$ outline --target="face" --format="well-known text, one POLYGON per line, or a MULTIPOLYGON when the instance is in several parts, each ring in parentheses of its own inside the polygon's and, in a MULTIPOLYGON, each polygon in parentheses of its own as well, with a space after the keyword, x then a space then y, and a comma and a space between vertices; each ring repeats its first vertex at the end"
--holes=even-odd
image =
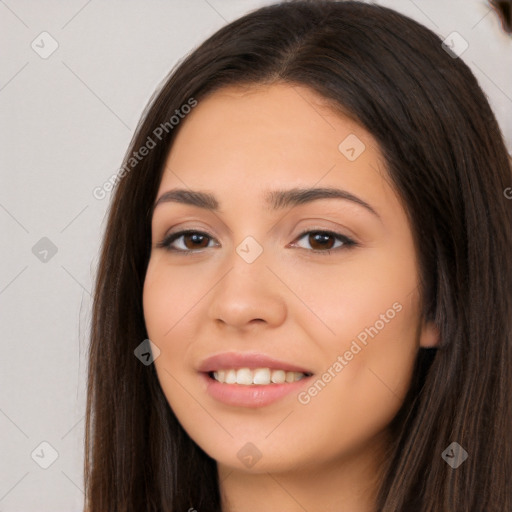
POLYGON ((307 88, 275 83, 271 86, 231 87, 214 93, 195 108, 183 122, 168 157, 157 197, 152 223, 153 245, 144 286, 144 314, 149 338, 161 351, 155 362, 157 374, 168 403, 191 438, 222 466, 251 472, 286 471, 341 462, 376 444, 385 435, 387 426, 398 411, 409 386, 414 361, 419 346, 434 346, 438 335, 432 326, 424 324, 420 315, 418 260, 405 211, 392 187, 376 142, 360 125, 330 110, 322 99, 307 88))

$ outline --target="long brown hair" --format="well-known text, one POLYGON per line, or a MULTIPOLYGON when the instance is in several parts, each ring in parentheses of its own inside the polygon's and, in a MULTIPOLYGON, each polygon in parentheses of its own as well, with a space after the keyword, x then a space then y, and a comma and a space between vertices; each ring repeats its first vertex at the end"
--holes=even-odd
POLYGON ((306 86, 326 99, 335 110, 351 115, 375 137, 386 160, 390 180, 402 200, 410 220, 420 260, 423 318, 434 321, 440 332, 441 345, 433 350, 420 349, 411 389, 392 425, 394 441, 376 507, 379 512, 502 512, 512 509, 512 377, 512 202, 504 192, 512 186, 511 168, 498 124, 478 83, 463 61, 446 52, 436 34, 408 18, 384 7, 356 2, 293 1, 261 8, 225 26, 202 44, 175 68, 149 103, 128 150, 113 195, 96 279, 88 374, 85 469, 86 509, 91 511, 221 511, 217 465, 190 438, 174 416, 159 385, 154 365, 144 366, 133 352, 147 336, 142 307, 142 290, 151 249, 151 215, 165 160, 181 124, 168 123, 175 112, 227 85, 284 82, 306 86), (469 454, 467 460, 455 469, 444 461, 441 453, 455 441, 469 454), (135 165, 130 159, 150 138, 156 143, 135 165))

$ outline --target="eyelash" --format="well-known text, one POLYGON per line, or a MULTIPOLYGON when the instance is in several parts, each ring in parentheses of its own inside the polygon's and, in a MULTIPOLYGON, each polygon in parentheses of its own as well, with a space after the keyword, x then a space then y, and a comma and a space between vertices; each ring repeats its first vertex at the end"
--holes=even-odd
MULTIPOLYGON (((351 249, 358 246, 359 244, 347 236, 328 230, 309 229, 309 230, 304 231, 295 239, 298 241, 308 234, 321 234, 330 236, 335 238, 344 244, 333 249, 328 249, 324 250, 299 248, 318 254, 329 255, 334 251, 351 249)), ((182 253, 186 256, 199 251, 187 249, 178 249, 171 247, 171 243, 172 243, 183 236, 189 234, 197 234, 208 238, 213 239, 209 234, 201 231, 189 229, 177 232, 169 235, 156 245, 157 248, 162 248, 170 252, 182 253)), ((208 247, 200 249, 207 249, 208 247)))

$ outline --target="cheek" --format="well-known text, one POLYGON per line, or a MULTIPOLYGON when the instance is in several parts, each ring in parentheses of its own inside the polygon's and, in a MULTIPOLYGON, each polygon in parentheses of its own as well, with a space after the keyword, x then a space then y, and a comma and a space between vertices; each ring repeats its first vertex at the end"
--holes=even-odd
POLYGON ((148 338, 160 349, 160 354, 154 361, 155 367, 160 384, 169 404, 173 406, 182 401, 177 383, 183 381, 184 363, 192 341, 195 337, 191 329, 190 319, 194 311, 193 305, 198 301, 197 286, 186 286, 183 273, 169 271, 165 265, 153 263, 150 261, 145 280, 143 292, 143 303, 144 317, 148 338))
MULTIPOLYGON (((309 439, 320 437, 339 441, 328 443, 320 443, 313 449, 317 455, 328 457, 331 450, 356 449, 387 427, 400 408, 409 386, 417 349, 415 334, 415 311, 412 305, 403 304, 401 310, 384 325, 376 322, 382 309, 378 306, 372 310, 378 313, 375 320, 366 310, 367 319, 358 330, 366 336, 344 338, 328 345, 330 354, 325 369, 298 398, 302 412, 303 421, 301 423, 302 435, 309 439)), ((355 333, 357 328, 354 324, 350 329, 355 333)))
MULTIPOLYGON (((320 293, 309 293, 308 300, 312 310, 320 312, 324 324, 332 328, 330 333, 324 329, 321 336, 312 327, 312 323, 300 320, 302 327, 316 343, 316 352, 320 349, 323 354, 324 366, 313 385, 306 389, 299 401, 308 412, 310 420, 304 423, 305 428, 328 430, 333 429, 332 435, 338 435, 341 429, 346 439, 356 437, 383 429, 392 419, 399 409, 408 390, 419 343, 418 334, 418 297, 415 267, 411 264, 391 265, 391 257, 381 261, 372 256, 372 264, 357 266, 355 260, 349 271, 341 270, 337 275, 324 276, 326 285, 320 293), (320 418, 324 419, 319 426, 310 418, 320 418)), ((394 261, 404 261, 403 253, 401 258, 394 261)))
POLYGON ((351 338, 339 352, 342 356, 344 367, 342 371, 345 383, 353 392, 355 400, 362 404, 366 401, 367 405, 366 410, 372 410, 373 405, 378 407, 378 403, 373 404, 373 398, 388 398, 398 403, 402 401, 408 389, 412 369, 418 348, 418 341, 416 335, 416 319, 413 308, 394 302, 395 308, 383 308, 384 313, 378 313, 375 317, 368 320, 355 336, 351 338))
POLYGON ((349 403, 367 404, 363 410, 371 411, 379 409, 378 399, 389 398, 393 401, 399 402, 404 398, 408 388, 412 369, 419 346, 418 327, 418 293, 411 293, 411 286, 408 282, 401 283, 391 277, 390 281, 379 286, 359 286, 358 291, 353 294, 347 294, 335 301, 338 307, 326 307, 325 311, 330 311, 328 319, 336 334, 324 337, 323 348, 328 363, 325 369, 332 393, 337 394, 349 403))
MULTIPOLYGON (((162 260, 155 257, 148 265, 143 291, 143 302, 144 318, 148 337, 160 350, 160 354, 154 362, 159 382, 170 406, 177 412, 187 411, 187 401, 191 399, 184 390, 183 385, 190 376, 184 375, 188 353, 196 336, 193 329, 195 307, 204 293, 199 282, 190 283, 193 276, 186 272, 177 272, 168 268, 162 260)), ((181 423, 186 425, 186 418, 178 417, 181 423)))
POLYGON ((411 301, 390 303, 377 300, 373 303, 367 303, 366 308, 357 321, 347 319, 347 335, 337 342, 328 344, 331 352, 328 376, 324 374, 329 383, 329 393, 344 403, 352 405, 354 414, 360 411, 378 417, 380 411, 386 415, 386 409, 390 409, 391 416, 397 410, 408 390, 412 371, 419 344, 416 333, 417 324, 416 307, 411 301))
POLYGON ((188 318, 203 296, 207 287, 202 285, 200 280, 194 280, 194 276, 190 272, 170 270, 161 259, 157 258, 150 260, 146 274, 143 291, 143 306, 145 322, 149 338, 157 344, 161 350, 165 350, 170 344, 176 333, 186 325, 188 318))
POLYGON ((160 383, 169 403, 182 402, 191 399, 188 395, 180 395, 181 386, 196 376, 191 355, 197 341, 202 319, 204 322, 204 311, 203 306, 205 297, 212 288, 211 282, 191 266, 179 269, 169 267, 164 258, 157 255, 149 262, 143 289, 143 304, 144 318, 148 337, 160 349, 160 354, 154 363, 160 383))

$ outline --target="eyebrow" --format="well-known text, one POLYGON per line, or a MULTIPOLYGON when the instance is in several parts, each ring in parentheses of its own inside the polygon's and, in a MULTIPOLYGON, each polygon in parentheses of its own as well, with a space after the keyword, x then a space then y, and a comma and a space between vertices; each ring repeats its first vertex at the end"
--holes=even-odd
MULTIPOLYGON (((321 199, 337 199, 348 200, 365 208, 380 219, 380 217, 376 210, 365 201, 349 192, 341 189, 329 187, 321 188, 294 188, 286 190, 279 190, 267 191, 264 196, 266 206, 272 210, 277 210, 309 203, 321 199)), ((154 205, 153 210, 162 203, 173 202, 190 205, 216 212, 220 211, 220 203, 213 194, 207 192, 195 191, 184 189, 172 189, 162 194, 157 200, 154 205)))

